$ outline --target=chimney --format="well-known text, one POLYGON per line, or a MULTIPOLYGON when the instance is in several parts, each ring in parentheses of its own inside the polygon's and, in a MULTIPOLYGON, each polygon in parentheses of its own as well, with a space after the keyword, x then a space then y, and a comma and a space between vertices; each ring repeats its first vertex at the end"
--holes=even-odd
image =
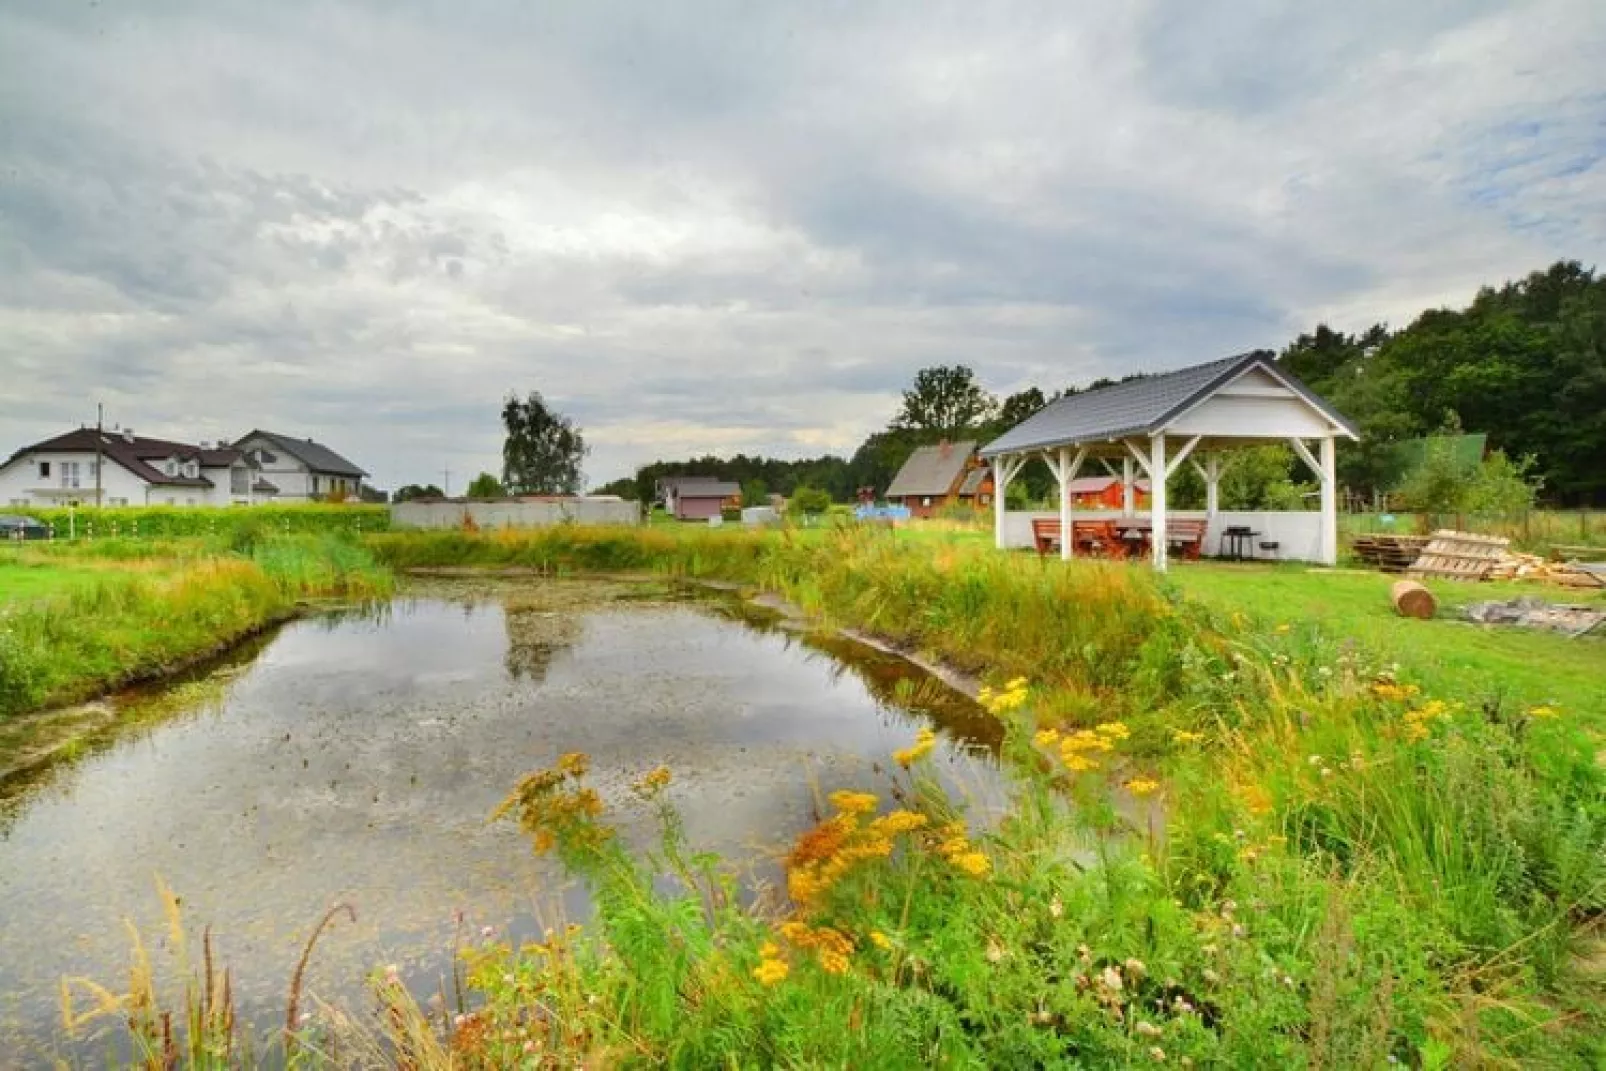
POLYGON ((131 444, 134 442, 134 430, 130 427, 126 427, 122 429, 122 436, 125 442, 131 444))

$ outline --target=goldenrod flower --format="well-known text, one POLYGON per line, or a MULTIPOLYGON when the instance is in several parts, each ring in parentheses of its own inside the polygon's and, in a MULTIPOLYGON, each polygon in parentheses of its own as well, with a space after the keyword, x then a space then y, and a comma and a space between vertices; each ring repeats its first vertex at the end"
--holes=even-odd
POLYGON ((882 836, 891 837, 923 828, 929 821, 926 815, 900 808, 878 818, 871 823, 871 829, 882 836))
POLYGON ((936 738, 934 731, 929 728, 922 728, 917 735, 916 742, 909 748, 895 751, 892 757, 901 766, 907 769, 930 753, 935 748, 936 738))
POLYGON ((578 778, 584 776, 589 767, 589 759, 586 754, 578 752, 571 752, 561 756, 557 765, 559 770, 571 777, 578 778))
POLYGON ((1121 740, 1130 737, 1130 732, 1123 722, 1116 721, 1102 723, 1097 726, 1095 732, 1114 740, 1121 740))
POLYGON ((893 946, 891 940, 884 934, 878 930, 873 930, 868 935, 871 942, 879 949, 885 951, 890 950, 893 946))
POLYGON ((1173 742, 1180 745, 1185 745, 1198 742, 1204 740, 1204 734, 1185 730, 1174 730, 1172 734, 1173 742))
POLYGON ((1126 787, 1131 794, 1138 797, 1145 797, 1153 793, 1160 787, 1157 781, 1145 778, 1135 778, 1126 782, 1126 787))
POLYGON ((760 965, 752 972, 754 977, 762 984, 766 986, 774 986, 786 978, 789 973, 789 966, 782 960, 768 958, 761 961, 760 965))
POLYGON ((1059 740, 1061 735, 1058 730, 1050 728, 1038 731, 1034 736, 1034 744, 1040 748, 1048 748, 1054 746, 1059 740))
POLYGON ((955 867, 965 873, 978 878, 986 876, 989 872, 991 867, 989 858, 984 854, 978 851, 970 851, 954 855, 951 861, 955 867))
POLYGON ((877 796, 871 793, 863 793, 844 790, 831 793, 829 800, 841 813, 851 815, 871 813, 876 809, 878 802, 877 796))

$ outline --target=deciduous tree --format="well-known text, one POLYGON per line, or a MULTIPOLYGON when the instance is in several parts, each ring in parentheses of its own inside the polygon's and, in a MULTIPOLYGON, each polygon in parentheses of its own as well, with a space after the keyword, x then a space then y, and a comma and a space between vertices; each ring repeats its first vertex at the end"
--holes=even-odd
POLYGON ((538 391, 531 391, 524 400, 510 393, 504 402, 502 417, 506 432, 503 453, 503 484, 508 494, 575 494, 580 490, 582 481, 581 464, 588 451, 581 430, 568 418, 551 409, 538 391))

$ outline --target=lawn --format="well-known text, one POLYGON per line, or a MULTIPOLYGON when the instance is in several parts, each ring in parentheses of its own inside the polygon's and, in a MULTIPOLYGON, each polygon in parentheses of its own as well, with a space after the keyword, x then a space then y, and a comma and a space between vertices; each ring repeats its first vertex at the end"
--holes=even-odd
POLYGON ((104 570, 88 563, 49 560, 22 548, 0 547, 0 605, 56 595, 79 589, 93 583, 97 576, 104 575, 104 570))
POLYGON ((1594 722, 1606 722, 1606 689, 1600 685, 1606 670, 1606 638, 1578 638, 1478 625, 1456 619, 1458 608, 1475 601, 1511 599, 1525 594, 1561 603, 1590 603, 1606 609, 1606 595, 1540 584, 1435 582, 1428 585, 1440 601, 1439 617, 1431 621, 1410 620, 1394 613, 1388 596, 1393 577, 1370 571, 1279 565, 1184 563, 1173 568, 1168 577, 1181 591, 1225 609, 1241 611, 1272 626, 1284 623, 1319 631, 1323 636, 1354 640, 1370 650, 1385 652, 1420 676, 1431 691, 1487 700, 1496 696, 1516 703, 1554 705, 1594 722))

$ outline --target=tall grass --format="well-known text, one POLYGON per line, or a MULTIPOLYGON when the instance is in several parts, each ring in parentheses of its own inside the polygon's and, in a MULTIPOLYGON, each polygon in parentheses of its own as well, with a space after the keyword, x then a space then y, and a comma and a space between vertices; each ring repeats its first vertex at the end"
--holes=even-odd
MULTIPOLYGON (((230 645, 293 612, 299 600, 322 597, 369 597, 390 591, 390 577, 360 545, 329 534, 269 538, 242 554, 189 546, 164 574, 145 571, 111 572, 53 598, 0 608, 0 716, 90 697, 130 681, 159 674, 230 645)), ((85 549, 69 553, 107 553, 85 549)))
POLYGON ((141 506, 96 508, 29 508, 26 513, 53 527, 57 539, 65 539, 72 535, 90 541, 112 538, 141 539, 226 535, 239 528, 255 526, 277 535, 334 532, 360 533, 389 529, 390 517, 388 505, 310 504, 219 507, 141 506))

